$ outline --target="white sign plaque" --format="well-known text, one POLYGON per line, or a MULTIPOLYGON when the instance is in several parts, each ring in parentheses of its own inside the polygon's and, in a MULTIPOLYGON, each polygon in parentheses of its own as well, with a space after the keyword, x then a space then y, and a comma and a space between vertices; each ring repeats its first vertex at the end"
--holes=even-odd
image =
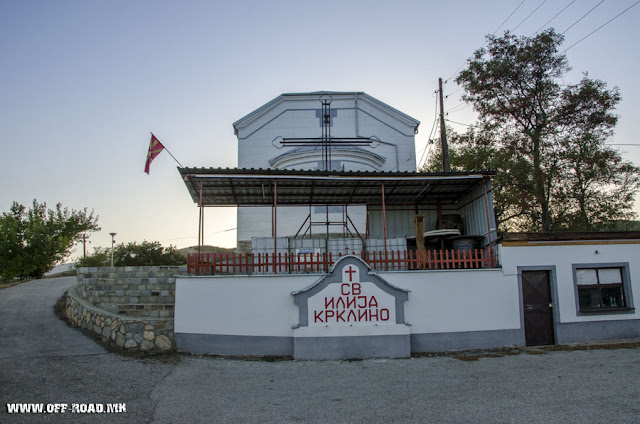
POLYGON ((392 325, 396 324, 395 298, 378 287, 371 281, 361 281, 359 267, 351 265, 347 265, 342 268, 342 278, 340 283, 331 283, 321 291, 308 299, 308 326, 356 326, 379 325, 392 325))

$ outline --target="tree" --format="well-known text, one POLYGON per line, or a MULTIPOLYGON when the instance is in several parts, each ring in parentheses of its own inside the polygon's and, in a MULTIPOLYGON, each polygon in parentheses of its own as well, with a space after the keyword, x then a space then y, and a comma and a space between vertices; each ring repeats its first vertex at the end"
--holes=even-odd
POLYGON ((58 262, 67 257, 75 243, 81 240, 82 232, 99 230, 96 217, 85 209, 79 211, 63 208, 61 204, 57 204, 55 210, 47 209, 46 203, 39 203, 35 199, 30 210, 14 201, 9 211, 4 213, 0 217, 0 277, 4 280, 11 280, 17 278, 40 278, 58 262))
POLYGON ((173 246, 165 248, 158 242, 152 242, 144 241, 140 244, 135 243, 121 244, 114 250, 114 265, 119 266, 159 266, 182 265, 186 264, 186 257, 173 246))
POLYGON ((110 248, 95 247, 93 252, 77 260, 76 267, 105 267, 110 266, 111 252, 110 248))
MULTIPOLYGON (((184 254, 177 250, 175 246, 164 247, 158 242, 152 242, 144 241, 140 244, 133 242, 126 244, 122 243, 114 247, 114 266, 176 266, 186 264, 186 258, 184 254)), ((77 264, 78 267, 105 266, 110 266, 111 260, 111 252, 110 248, 95 248, 93 254, 79 260, 77 264)))
POLYGON ((530 38, 505 33, 503 37, 488 36, 488 47, 477 50, 455 80, 465 89, 463 100, 472 104, 479 115, 479 123, 453 141, 452 163, 454 167, 479 168, 496 167, 498 171, 495 194, 498 218, 504 229, 533 231, 594 230, 613 220, 633 219, 632 207, 635 194, 640 186, 640 169, 629 162, 623 160, 618 152, 604 144, 611 135, 618 118, 613 111, 621 98, 617 88, 609 89, 603 81, 589 79, 586 74, 578 84, 566 85, 561 82, 569 68, 565 55, 558 52, 564 38, 552 29, 530 38))
MULTIPOLYGON (((511 229, 527 229, 527 220, 528 212, 533 206, 533 199, 528 186, 528 177, 531 173, 530 163, 522 157, 517 155, 510 155, 508 151, 499 148, 493 141, 496 136, 478 131, 475 127, 471 127, 465 134, 456 133, 453 129, 447 128, 451 169, 455 171, 465 171, 477 169, 494 169, 498 171, 492 179, 492 192, 496 221, 500 230, 511 229)), ((424 171, 438 171, 442 169, 441 149, 439 143, 423 168, 424 171)))

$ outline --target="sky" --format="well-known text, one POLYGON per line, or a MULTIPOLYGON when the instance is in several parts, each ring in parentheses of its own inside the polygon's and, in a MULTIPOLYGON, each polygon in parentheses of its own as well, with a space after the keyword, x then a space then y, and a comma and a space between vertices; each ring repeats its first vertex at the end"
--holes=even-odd
MULTIPOLYGON (((565 77, 565 83, 577 83, 584 73, 618 87, 623 98, 616 110, 620 118, 610 144, 638 144, 640 101, 638 41, 640 37, 640 3, 585 39, 581 39, 632 5, 637 0, 526 0, 392 1, 370 0, 172 1, 0 0, 0 212, 8 211, 13 201, 28 205, 35 199, 53 206, 59 202, 70 208, 95 210, 102 231, 90 234, 88 249, 111 246, 110 232, 116 232, 116 243, 148 240, 184 247, 197 244, 198 207, 192 201, 170 155, 163 153, 152 163, 150 175, 143 173, 151 130, 185 167, 236 167, 237 141, 231 124, 282 93, 322 91, 362 91, 421 121, 416 140, 418 158, 422 157, 435 118, 438 77, 444 78, 445 109, 453 129, 463 132, 476 118, 472 108, 460 103, 461 91, 452 79, 491 32, 501 36, 505 29, 520 35, 532 35, 568 5, 549 25, 564 33, 566 53, 572 69, 565 77)), ((206 209, 205 244, 235 247, 235 208, 206 209)), ((619 146, 624 158, 640 166, 640 146, 619 146)), ((634 210, 640 213, 640 199, 634 210)))

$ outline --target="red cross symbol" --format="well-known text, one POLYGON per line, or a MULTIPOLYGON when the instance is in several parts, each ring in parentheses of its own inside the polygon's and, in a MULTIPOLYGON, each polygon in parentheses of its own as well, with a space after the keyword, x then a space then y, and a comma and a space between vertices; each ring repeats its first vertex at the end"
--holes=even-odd
POLYGON ((349 274, 349 281, 352 282, 352 275, 357 272, 357 271, 350 266, 349 267, 346 271, 344 272, 349 274))

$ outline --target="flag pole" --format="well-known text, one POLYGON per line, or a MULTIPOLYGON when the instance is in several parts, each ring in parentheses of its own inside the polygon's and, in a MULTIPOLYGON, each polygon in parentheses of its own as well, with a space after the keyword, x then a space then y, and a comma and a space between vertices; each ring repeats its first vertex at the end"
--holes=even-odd
MULTIPOLYGON (((184 167, 175 157, 163 143, 162 145, 164 148, 176 162, 181 168, 185 168, 184 167)), ((153 133, 151 131, 150 134, 157 139, 153 133)))

